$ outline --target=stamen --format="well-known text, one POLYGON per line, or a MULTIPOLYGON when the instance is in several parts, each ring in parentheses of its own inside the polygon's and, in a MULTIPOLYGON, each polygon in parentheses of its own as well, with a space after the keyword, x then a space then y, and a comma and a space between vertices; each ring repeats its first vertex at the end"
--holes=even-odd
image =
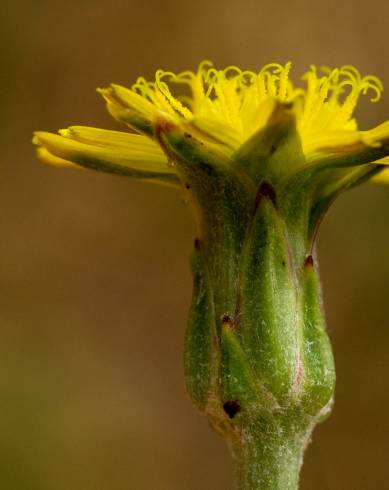
POLYGON ((160 69, 156 74, 156 80, 155 84, 158 89, 164 96, 167 100, 170 105, 173 109, 181 114, 185 119, 189 120, 193 118, 192 112, 187 108, 178 100, 174 97, 172 95, 167 84, 161 80, 165 77, 171 77, 176 78, 175 74, 170 72, 164 72, 160 69))
POLYGON ((260 99, 264 99, 266 97, 267 93, 266 82, 264 73, 260 73, 258 76, 258 81, 257 85, 258 87, 258 91, 260 99))
POLYGON ((243 70, 235 66, 228 66, 221 70, 216 69, 209 60, 201 62, 196 72, 186 71, 177 74, 161 70, 157 71, 154 82, 148 82, 142 77, 138 78, 132 90, 172 116, 189 120, 196 118, 210 121, 213 128, 223 125, 224 131, 233 131, 238 141, 243 141, 259 128, 265 119, 263 112, 268 105, 263 103, 270 99, 277 99, 283 102, 292 102, 297 125, 303 140, 324 131, 356 130, 356 121, 351 117, 360 96, 372 92, 370 100, 375 103, 380 99, 383 88, 381 81, 376 77, 370 75, 363 77, 355 67, 346 65, 338 69, 323 66, 319 69, 323 75, 319 75, 316 67, 312 65, 302 78, 306 83, 305 88, 295 87, 289 77, 291 63, 282 64, 274 63, 267 64, 258 72, 243 70), (186 84, 191 91, 190 95, 174 95, 170 84, 186 84))
POLYGON ((373 91, 376 95, 369 100, 374 103, 379 101, 382 95, 382 93, 384 89, 383 85, 380 79, 377 77, 371 75, 363 78, 362 85, 363 83, 363 94, 366 95, 369 89, 373 91))
POLYGON ((285 100, 287 95, 288 83, 288 78, 291 67, 291 62, 288 62, 282 70, 280 77, 279 92, 279 97, 281 100, 285 100))
POLYGON ((231 72, 236 74, 231 78, 239 78, 242 74, 242 70, 239 68, 233 65, 232 65, 223 69, 222 72, 227 79, 228 77, 228 73, 231 72))

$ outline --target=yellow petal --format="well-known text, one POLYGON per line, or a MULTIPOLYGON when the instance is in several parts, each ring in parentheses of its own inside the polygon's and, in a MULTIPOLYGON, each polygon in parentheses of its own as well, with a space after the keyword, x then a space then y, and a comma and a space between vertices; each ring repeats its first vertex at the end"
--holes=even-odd
POLYGON ((117 148, 124 148, 129 150, 142 151, 147 154, 154 154, 165 161, 166 157, 158 145, 148 138, 142 135, 118 131, 106 130, 92 127, 82 126, 72 126, 66 129, 62 129, 58 131, 60 135, 72 139, 81 143, 102 147, 117 148))
POLYGON ((357 131, 343 130, 335 130, 333 131, 328 131, 316 134, 302 140, 303 148, 306 158, 308 162, 313 161, 321 156, 322 154, 340 147, 349 147, 358 143, 362 140, 361 139, 357 131))
POLYGON ((147 117, 152 117, 155 111, 155 106, 145 98, 133 91, 127 88, 115 84, 111 84, 109 88, 103 89, 98 89, 98 92, 102 94, 105 99, 109 101, 114 101, 121 105, 122 107, 131 109, 142 114, 147 117))
POLYGON ((103 96, 107 103, 107 108, 110 113, 115 119, 128 125, 136 131, 152 136, 153 131, 152 121, 157 110, 155 106, 146 99, 135 92, 119 85, 111 84, 110 87, 103 89, 96 89, 103 96))
POLYGON ((389 155, 389 120, 373 129, 366 131, 341 131, 327 132, 310 140, 309 143, 305 143, 306 158, 308 164, 328 164, 334 166, 352 166, 372 163, 389 155))
POLYGON ((386 168, 375 176, 371 181, 374 183, 380 184, 384 184, 389 185, 389 157, 386 157, 374 163, 381 163, 385 165, 388 165, 388 168, 386 168))
POLYGON ((177 179, 174 169, 168 166, 167 158, 157 145, 143 136, 85 127, 76 126, 65 130, 61 130, 62 135, 40 132, 35 133, 34 142, 38 147, 38 152, 45 163, 61 164, 70 162, 85 167, 107 172, 147 179, 154 179, 176 183, 177 179))
POLYGON ((83 168, 75 164, 52 154, 44 147, 37 147, 37 157, 41 163, 57 167, 62 167, 75 169, 79 169, 83 168))
POLYGON ((230 126, 214 119, 203 117, 198 117, 193 120, 191 124, 195 128, 206 138, 214 141, 226 146, 226 150, 230 152, 230 155, 239 148, 241 141, 236 131, 230 126))
POLYGON ((361 132, 363 136, 365 141, 372 146, 378 144, 389 141, 389 121, 387 121, 370 130, 361 132))

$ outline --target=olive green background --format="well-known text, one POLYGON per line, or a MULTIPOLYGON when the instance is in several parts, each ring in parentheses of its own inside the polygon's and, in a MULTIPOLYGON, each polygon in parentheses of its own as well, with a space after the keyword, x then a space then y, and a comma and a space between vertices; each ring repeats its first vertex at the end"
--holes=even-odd
MULTIPOLYGON (((151 77, 157 68, 180 70, 196 67, 201 58, 212 58, 218 66, 233 64, 254 70, 271 61, 292 61, 295 81, 310 64, 329 65, 355 64, 362 72, 378 74, 389 88, 388 33, 389 3, 385 0, 310 1, 152 0, 2 1, 0 8, 0 135, 2 156, 0 170, 0 490, 233 490, 230 459, 223 442, 194 410, 185 395, 182 368, 182 344, 192 285, 188 263, 195 231, 193 220, 181 196, 175 191, 89 171, 58 170, 37 164, 30 141, 33 129, 55 130, 75 123, 120 129, 108 116, 94 87, 114 82, 130 85, 139 74, 151 77)), ((368 184, 341 197, 327 216, 319 234, 318 243, 329 330, 334 346, 338 372, 336 404, 332 417, 316 431, 306 457, 302 478, 302 490, 388 490, 389 414, 389 292, 389 189, 368 184)), ((389 118, 389 97, 387 92, 378 106, 362 102, 358 111, 362 128, 389 118)))

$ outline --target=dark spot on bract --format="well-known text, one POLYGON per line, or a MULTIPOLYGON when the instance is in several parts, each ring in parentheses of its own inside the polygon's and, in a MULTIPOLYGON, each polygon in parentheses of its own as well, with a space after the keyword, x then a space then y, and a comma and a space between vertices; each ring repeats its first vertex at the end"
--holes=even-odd
POLYGON ((227 325, 231 327, 232 327, 233 322, 229 314, 223 314, 221 318, 222 323, 227 325))
POLYGON ((240 410, 241 409, 240 404, 238 400, 229 400, 223 404, 223 408, 224 410, 231 419, 235 417, 235 416, 240 410))
POLYGON ((270 183, 266 181, 262 181, 262 182, 259 187, 255 198, 254 211, 255 213, 257 209, 261 200, 263 199, 267 199, 271 201, 275 207, 276 205, 276 194, 274 188, 270 183))
POLYGON ((168 133, 174 129, 175 125, 170 122, 163 119, 157 119, 154 126, 155 135, 157 140, 162 144, 162 142, 161 135, 164 133, 168 133))
POLYGON ((187 138, 192 138, 192 135, 190 133, 186 132, 185 131, 184 136, 187 138))
POLYGON ((199 251, 200 249, 200 242, 199 238, 195 238, 194 243, 194 247, 196 251, 199 251))
POLYGON ((185 183, 185 187, 186 189, 190 189, 192 187, 187 183, 185 183))
POLYGON ((314 261, 312 255, 308 255, 305 260, 305 267, 313 267, 314 263, 314 261))

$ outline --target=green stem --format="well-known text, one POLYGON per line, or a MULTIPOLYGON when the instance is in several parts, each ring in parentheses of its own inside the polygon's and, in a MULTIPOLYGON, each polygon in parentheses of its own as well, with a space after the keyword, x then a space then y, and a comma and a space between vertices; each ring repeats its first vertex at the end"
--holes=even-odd
POLYGON ((287 435, 283 435, 281 431, 277 433, 257 433, 254 429, 254 433, 247 433, 243 441, 233 447, 233 453, 236 470, 238 490, 298 490, 299 474, 304 450, 306 443, 306 437, 299 434, 294 436, 287 435))

